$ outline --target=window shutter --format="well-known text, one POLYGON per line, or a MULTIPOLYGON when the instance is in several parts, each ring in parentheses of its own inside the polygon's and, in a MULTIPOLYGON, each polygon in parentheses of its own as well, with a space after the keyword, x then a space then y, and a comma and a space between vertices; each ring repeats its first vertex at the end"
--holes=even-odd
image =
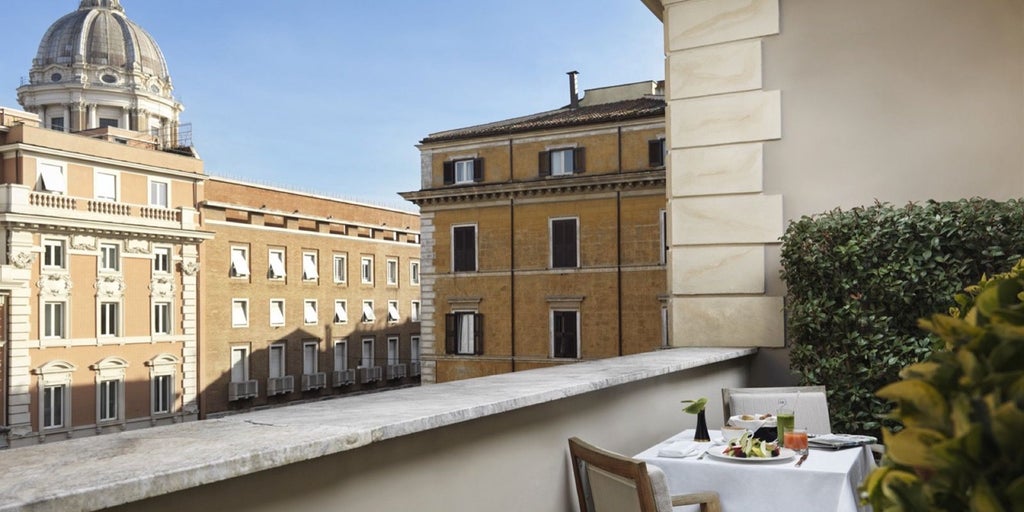
POLYGON ((652 167, 661 167, 665 165, 664 160, 664 139, 658 139, 649 141, 649 165, 652 167))
POLYGON ((551 176, 550 153, 547 151, 540 151, 539 154, 538 169, 539 167, 539 176, 551 176))
POLYGON ((454 161, 446 161, 443 165, 443 183, 446 185, 454 184, 455 178, 454 173, 454 169, 455 165, 454 161))
POLYGON ((453 354, 457 352, 457 345, 456 328, 457 324, 456 319, 456 315, 451 313, 445 314, 445 352, 448 354, 453 354))
POLYGON ((484 355, 483 340, 483 315, 478 313, 473 315, 474 327, 474 355, 484 355))
POLYGON ((584 172, 585 168, 585 148, 579 147, 574 150, 573 155, 574 159, 573 166, 574 164, 573 171, 575 173, 580 173, 584 172))
POLYGON ((484 158, 475 158, 473 162, 474 182, 482 182, 484 179, 484 158))

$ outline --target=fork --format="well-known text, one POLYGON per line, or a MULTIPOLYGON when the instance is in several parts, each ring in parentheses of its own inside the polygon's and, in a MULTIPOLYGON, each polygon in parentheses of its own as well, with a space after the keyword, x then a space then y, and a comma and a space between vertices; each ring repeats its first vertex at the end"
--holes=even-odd
POLYGON ((798 460, 795 465, 795 467, 800 467, 804 461, 808 458, 808 453, 804 453, 798 460))

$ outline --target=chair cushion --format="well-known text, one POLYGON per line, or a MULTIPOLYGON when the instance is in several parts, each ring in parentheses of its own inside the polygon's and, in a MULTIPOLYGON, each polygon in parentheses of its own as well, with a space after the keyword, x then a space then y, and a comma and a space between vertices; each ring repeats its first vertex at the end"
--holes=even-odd
POLYGON ((668 488, 667 479, 663 471, 658 467, 651 464, 647 464, 648 473, 651 483, 653 493, 657 507, 657 512, 673 512, 671 495, 668 488))

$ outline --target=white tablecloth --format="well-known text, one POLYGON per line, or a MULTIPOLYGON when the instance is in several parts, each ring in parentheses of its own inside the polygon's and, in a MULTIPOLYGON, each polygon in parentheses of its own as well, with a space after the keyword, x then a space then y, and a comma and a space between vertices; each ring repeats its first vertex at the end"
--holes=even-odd
MULTIPOLYGON (((870 507, 859 505, 857 487, 875 466, 871 452, 866 446, 835 451, 831 450, 811 449, 808 459, 799 468, 795 467, 796 458, 781 462, 749 462, 720 460, 708 455, 699 460, 695 455, 682 458, 658 457, 659 449, 667 443, 694 438, 692 429, 683 432, 658 445, 649 448, 634 457, 661 468, 666 475, 670 492, 676 494, 705 490, 714 490, 720 494, 723 511, 850 512, 871 511, 870 507)), ((710 431, 712 439, 720 439, 719 431, 710 431)))

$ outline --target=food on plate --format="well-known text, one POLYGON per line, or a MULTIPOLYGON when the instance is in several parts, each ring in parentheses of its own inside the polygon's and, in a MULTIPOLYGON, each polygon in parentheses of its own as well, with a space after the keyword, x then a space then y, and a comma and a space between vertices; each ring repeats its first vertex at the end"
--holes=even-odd
POLYGON ((750 432, 744 432, 740 437, 730 442, 723 450, 723 455, 731 457, 742 458, 769 458, 779 456, 780 452, 779 447, 777 442, 770 442, 755 438, 750 432))
POLYGON ((754 415, 746 414, 741 415, 740 418, 745 421, 760 420, 765 420, 773 416, 768 412, 767 414, 758 414, 754 415))

